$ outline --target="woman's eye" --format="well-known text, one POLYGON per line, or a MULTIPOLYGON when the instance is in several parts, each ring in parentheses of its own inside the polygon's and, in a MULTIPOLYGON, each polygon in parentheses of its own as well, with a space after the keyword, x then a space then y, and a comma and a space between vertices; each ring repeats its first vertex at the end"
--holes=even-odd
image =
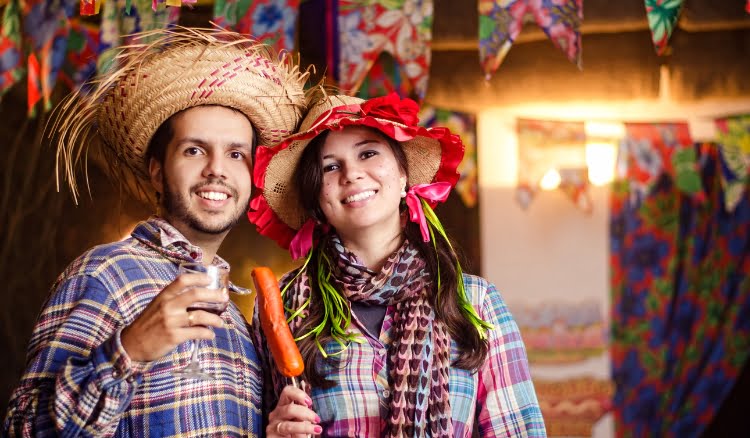
POLYGON ((364 151, 361 155, 362 158, 366 159, 371 157, 378 154, 377 153, 376 151, 369 150, 371 151, 364 151))
POLYGON ((330 164, 323 166, 323 172, 328 172, 333 171, 338 169, 340 167, 336 164, 330 164))

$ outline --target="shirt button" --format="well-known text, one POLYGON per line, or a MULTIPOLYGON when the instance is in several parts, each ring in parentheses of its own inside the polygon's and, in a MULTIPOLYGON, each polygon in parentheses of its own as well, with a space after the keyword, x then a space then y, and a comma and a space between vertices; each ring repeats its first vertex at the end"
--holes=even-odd
POLYGON ((388 398, 390 395, 390 391, 388 389, 384 389, 382 392, 383 397, 388 398))

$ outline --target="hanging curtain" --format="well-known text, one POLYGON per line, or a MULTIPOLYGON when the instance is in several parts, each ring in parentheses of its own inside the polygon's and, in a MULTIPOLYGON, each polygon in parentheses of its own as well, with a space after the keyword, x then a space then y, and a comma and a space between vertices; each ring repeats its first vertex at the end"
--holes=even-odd
POLYGON ((662 173, 650 191, 640 198, 631 192, 638 189, 627 181, 615 182, 612 193, 610 235, 612 302, 612 346, 613 376, 616 386, 614 402, 617 435, 629 437, 655 436, 698 437, 710 422, 729 393, 750 352, 750 197, 746 192, 731 213, 725 209, 721 175, 723 165, 718 145, 704 144, 694 146, 704 196, 683 192, 676 183, 675 172, 662 173))

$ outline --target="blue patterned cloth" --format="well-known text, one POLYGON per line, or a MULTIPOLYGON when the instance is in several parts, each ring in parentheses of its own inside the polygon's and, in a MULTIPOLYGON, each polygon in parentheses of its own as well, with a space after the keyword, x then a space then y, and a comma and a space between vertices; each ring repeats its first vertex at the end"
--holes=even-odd
MULTIPOLYGON (((3 436, 96 436, 137 437, 258 436, 261 432, 261 371, 246 321, 233 303, 222 315, 226 327, 215 330, 215 340, 200 342, 200 366, 219 379, 206 381, 173 377, 171 372, 188 364, 190 345, 183 344, 161 359, 149 363, 130 361, 120 342, 120 331, 132 322, 164 287, 176 278, 179 262, 202 260, 201 248, 192 245, 175 229, 164 220, 153 218, 138 225, 129 239, 93 248, 74 261, 57 280, 36 324, 29 347, 27 369, 11 398, 3 429, 3 436)), ((212 263, 227 266, 226 262, 217 256, 212 263)))

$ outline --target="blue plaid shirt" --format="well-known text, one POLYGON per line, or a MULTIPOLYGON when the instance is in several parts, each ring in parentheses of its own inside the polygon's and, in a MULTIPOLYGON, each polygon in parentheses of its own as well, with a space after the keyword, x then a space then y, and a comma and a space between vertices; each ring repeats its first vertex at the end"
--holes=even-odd
MULTIPOLYGON (((449 394, 454 437, 470 438, 475 427, 482 438, 499 437, 521 437, 540 438, 546 436, 545 425, 531 378, 524 344, 518 327, 496 287, 481 277, 464 274, 464 281, 467 297, 483 320, 492 324, 495 328, 489 331, 489 352, 485 364, 475 373, 454 367, 449 370, 449 394)), ((382 328, 378 338, 373 337, 353 313, 350 330, 361 335, 366 342, 360 343, 352 342, 339 357, 343 366, 323 362, 322 375, 336 383, 331 389, 312 388, 313 410, 320 416, 324 437, 379 437, 386 428, 391 384, 387 359, 388 349, 392 347, 391 330, 396 306, 388 306, 382 328)), ((274 368, 270 352, 265 345, 258 354, 272 372, 266 389, 268 393, 266 402, 271 406, 286 382, 274 368)), ((451 340, 451 363, 458 358, 459 351, 456 342, 451 340)), ((338 352, 341 348, 331 341, 326 347, 329 353, 338 352)), ((294 289, 289 289, 285 298, 287 306, 291 305, 294 289)), ((260 324, 257 307, 253 317, 254 324, 260 324)), ((289 274, 282 281, 282 285, 291 278, 289 274)))
MULTIPOLYGON (((177 378, 170 375, 174 369, 184 367, 189 361, 189 344, 183 344, 161 359, 151 362, 135 362, 128 357, 120 342, 120 330, 132 323, 158 293, 177 276, 178 264, 183 261, 202 261, 201 248, 192 245, 174 228, 162 219, 152 218, 136 227, 129 239, 93 248, 74 261, 57 280, 36 324, 29 347, 26 371, 11 398, 4 424, 3 436, 153 436, 157 437, 238 436, 258 436, 261 432, 261 371, 246 321, 233 303, 222 315, 226 327, 215 330, 215 340, 200 342, 201 367, 220 378, 209 381, 177 378)), ((225 261, 216 256, 213 264, 226 265, 225 261)))

